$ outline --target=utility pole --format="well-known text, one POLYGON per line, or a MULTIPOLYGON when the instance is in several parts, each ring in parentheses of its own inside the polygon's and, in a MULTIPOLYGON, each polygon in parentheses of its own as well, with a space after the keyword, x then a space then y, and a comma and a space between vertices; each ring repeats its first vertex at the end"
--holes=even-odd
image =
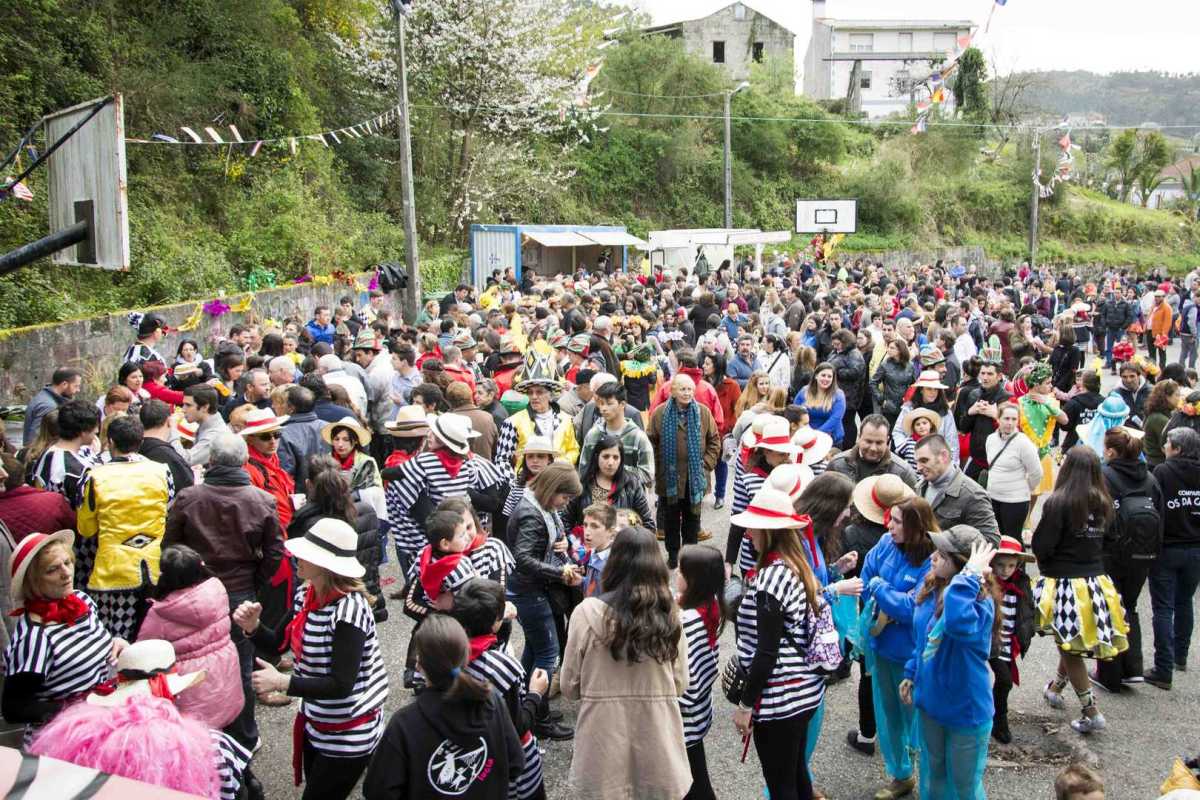
POLYGON ((410 9, 411 0, 393 0, 393 10, 395 18, 397 47, 398 97, 398 113, 403 212, 403 226, 405 234, 408 286, 402 297, 402 312, 404 321, 411 325, 417 317, 422 298, 421 279, 419 268, 410 128, 405 49, 405 19, 410 9))
POLYGON ((748 82, 743 82, 735 88, 724 93, 724 224, 726 229, 732 228, 732 175, 731 134, 731 97, 749 86, 748 82))
POLYGON ((1040 177, 1038 177, 1040 168, 1041 141, 1042 133, 1041 129, 1034 129, 1034 158, 1033 173, 1035 177, 1033 181, 1031 201, 1030 219, 1029 264, 1031 272, 1036 269, 1039 217, 1040 191, 1040 177))

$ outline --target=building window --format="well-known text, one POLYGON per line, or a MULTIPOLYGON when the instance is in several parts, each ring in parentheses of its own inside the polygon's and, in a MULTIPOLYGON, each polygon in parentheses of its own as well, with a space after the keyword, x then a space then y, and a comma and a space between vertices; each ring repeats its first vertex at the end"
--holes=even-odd
POLYGON ((898 34, 898 52, 913 52, 913 33, 909 32, 902 32, 898 34))
POLYGON ((936 32, 934 35, 934 50, 940 52, 956 50, 956 36, 954 32, 936 32))
POLYGON ((725 45, 724 41, 714 41, 712 44, 712 59, 713 63, 725 63, 725 45))
POLYGON ((738 3, 734 5, 734 18, 737 20, 744 20, 746 17, 746 7, 742 3, 738 3))
POLYGON ((862 71, 860 74, 860 88, 866 90, 871 88, 872 73, 869 71, 862 71))
POLYGON ((849 48, 850 52, 873 52, 873 34, 867 33, 851 33, 849 36, 849 48))
POLYGON ((752 58, 755 63, 762 63, 764 56, 764 42, 754 42, 752 48, 752 58))

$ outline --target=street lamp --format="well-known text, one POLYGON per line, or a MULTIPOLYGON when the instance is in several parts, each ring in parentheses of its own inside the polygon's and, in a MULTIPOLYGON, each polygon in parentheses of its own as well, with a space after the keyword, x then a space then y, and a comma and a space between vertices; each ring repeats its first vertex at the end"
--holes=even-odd
POLYGON ((725 209, 724 220, 726 229, 732 228, 732 186, 731 163, 732 159, 731 152, 731 97, 739 92, 750 87, 749 82, 743 81, 735 88, 724 93, 724 193, 725 209))

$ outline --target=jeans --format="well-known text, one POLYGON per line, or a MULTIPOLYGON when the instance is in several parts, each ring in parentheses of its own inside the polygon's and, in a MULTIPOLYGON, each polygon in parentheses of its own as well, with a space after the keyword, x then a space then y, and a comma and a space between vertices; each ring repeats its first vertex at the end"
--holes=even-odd
POLYGON ((729 470, 729 464, 723 459, 719 459, 714 469, 714 499, 719 502, 724 500, 729 470))
POLYGON ((673 569, 677 564, 678 554, 682 544, 697 544, 700 527, 700 517, 689 503, 679 501, 672 503, 665 500, 658 505, 663 509, 663 527, 669 566, 673 569))
MULTIPOLYGON (((236 718, 225 727, 224 731, 248 749, 252 749, 258 742, 259 732, 255 716, 256 695, 251 686, 251 675, 255 668, 255 646, 238 625, 232 624, 231 629, 231 636, 238 654, 244 702, 242 710, 236 718)), ((229 594, 229 605, 231 613, 244 601, 255 601, 255 594, 251 592, 238 592, 229 594)))
POLYGON ((1113 357, 1113 348, 1115 344, 1119 342, 1124 332, 1122 329, 1107 329, 1105 335, 1105 344, 1104 355, 1106 367, 1111 369, 1116 367, 1113 357))
POLYGON ((1195 368, 1197 361, 1197 344, 1195 335, 1191 334, 1181 334, 1180 340, 1181 344, 1181 351, 1179 361, 1185 368, 1195 368))
POLYGON ((988 744, 992 725, 990 721, 978 726, 958 728, 945 727, 918 710, 917 727, 920 739, 920 797, 941 800, 981 800, 985 798, 983 776, 988 754, 988 744))
POLYGON ((1097 676, 1101 684, 1110 689, 1119 690, 1123 679, 1143 676, 1142 639, 1137 604, 1151 567, 1151 562, 1105 557, 1105 569, 1120 595, 1129 629, 1127 634, 1128 648, 1111 660, 1097 662, 1097 676))
POLYGON ((508 599, 516 606, 518 620, 524 632, 525 642, 521 658, 526 676, 532 675, 534 667, 544 669, 550 678, 556 670, 559 654, 559 646, 553 610, 548 597, 545 593, 530 593, 526 594, 509 594, 508 599))
POLYGON ((1175 664, 1186 663, 1193 626, 1192 598, 1200 582, 1200 547, 1178 547, 1166 546, 1150 570, 1149 581, 1153 618, 1155 671, 1165 677, 1171 676, 1175 664))

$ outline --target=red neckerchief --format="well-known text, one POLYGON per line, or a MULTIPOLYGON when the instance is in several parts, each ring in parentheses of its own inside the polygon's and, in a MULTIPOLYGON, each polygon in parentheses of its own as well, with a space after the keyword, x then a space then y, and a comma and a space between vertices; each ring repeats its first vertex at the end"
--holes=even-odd
POLYGON ((18 617, 27 612, 40 617, 44 623, 51 623, 64 624, 70 626, 85 619, 90 613, 90 609, 86 603, 72 592, 63 598, 55 600, 38 597, 32 597, 26 602, 25 607, 14 609, 9 616, 18 617))
POLYGON ((309 613, 336 601, 345 596, 344 592, 333 590, 322 597, 317 597, 314 587, 310 584, 306 589, 306 593, 301 609, 288 624, 285 629, 284 642, 284 649, 290 648, 297 662, 302 658, 302 649, 305 626, 309 613))
POLYGON ((469 553, 474 551, 484 544, 489 537, 486 533, 478 532, 471 543, 464 552, 469 553))
MULTIPOLYGON (((777 551, 773 551, 766 554, 764 558, 764 567, 782 559, 782 557, 777 551)), ((757 565, 746 572, 745 578, 748 583, 753 582, 759 570, 757 565)))
POLYGON ((400 450, 396 450, 387 456, 385 463, 385 468, 397 467, 402 465, 412 458, 416 453, 400 450))
MULTIPOLYGON (((176 674, 176 669, 173 665, 169 670, 151 675, 147 681, 151 696, 168 700, 174 702, 176 698, 170 688, 167 677, 170 674, 176 674)), ((119 675, 117 677, 101 683, 94 687, 92 691, 97 695, 106 696, 111 695, 120 685, 133 682, 143 678, 129 678, 119 675)))
POLYGON ((709 645, 711 649, 716 649, 717 645, 717 635, 720 619, 719 607, 715 598, 710 599, 707 604, 697 607, 696 609, 705 627, 709 645))
POLYGON ((761 477, 765 479, 768 477, 768 472, 761 467, 756 467, 751 470, 752 473, 761 477))
POLYGON ((428 599, 432 602, 441 594, 441 585, 444 580, 458 565, 465 553, 453 553, 434 559, 432 552, 432 545, 428 545, 421 552, 419 562, 419 579, 428 599))
MULTIPOLYGON (((1011 635, 1010 663, 1014 686, 1019 684, 1020 678, 1018 666, 1018 660, 1022 655, 1020 643, 1014 631, 1011 635)), ((1002 595, 1011 591, 1019 600, 1024 598, 1025 594, 1019 586, 1013 580, 996 578, 1002 591, 1002 595)), ((1018 573, 1014 572, 1014 576, 1018 573)))
POLYGON ((458 454, 444 447, 432 451, 451 478, 456 477, 466 459, 466 456, 458 454))
POLYGON ((493 634, 487 634, 482 636, 471 637, 469 641, 470 648, 468 664, 474 661, 483 653, 492 647, 497 641, 497 637, 493 634))
POLYGON ((355 459, 355 451, 352 449, 345 459, 338 459, 339 465, 343 471, 349 471, 353 468, 355 459))

